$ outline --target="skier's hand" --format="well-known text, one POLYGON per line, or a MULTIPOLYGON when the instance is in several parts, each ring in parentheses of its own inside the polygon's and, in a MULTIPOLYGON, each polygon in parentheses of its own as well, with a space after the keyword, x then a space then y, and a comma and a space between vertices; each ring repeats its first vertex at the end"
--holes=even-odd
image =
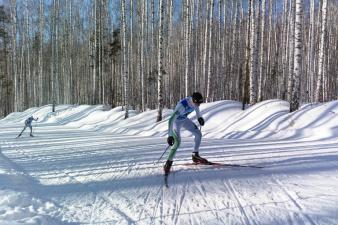
POLYGON ((201 126, 204 126, 205 122, 203 118, 201 116, 200 118, 199 116, 198 121, 201 126))
POLYGON ((173 136, 169 136, 167 139, 168 144, 171 146, 175 145, 174 144, 174 140, 173 136))

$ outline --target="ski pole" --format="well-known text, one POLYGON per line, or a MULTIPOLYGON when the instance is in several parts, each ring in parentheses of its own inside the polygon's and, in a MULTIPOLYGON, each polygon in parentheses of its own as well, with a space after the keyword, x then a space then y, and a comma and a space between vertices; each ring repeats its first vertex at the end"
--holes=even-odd
MULTIPOLYGON (((162 158, 163 156, 169 148, 170 146, 169 144, 165 149, 164 151, 156 163, 160 163, 159 162, 162 158)), ((154 162, 154 164, 155 164, 155 163, 154 162)))

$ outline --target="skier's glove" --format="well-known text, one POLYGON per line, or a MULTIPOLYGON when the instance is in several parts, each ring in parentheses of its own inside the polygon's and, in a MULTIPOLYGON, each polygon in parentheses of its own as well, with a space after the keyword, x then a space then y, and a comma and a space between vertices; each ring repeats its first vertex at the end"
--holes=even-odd
POLYGON ((174 144, 174 140, 173 136, 169 136, 167 139, 168 144, 171 146, 175 145, 174 144))
POLYGON ((204 126, 205 122, 203 118, 201 116, 200 118, 199 116, 198 121, 201 126, 204 126))

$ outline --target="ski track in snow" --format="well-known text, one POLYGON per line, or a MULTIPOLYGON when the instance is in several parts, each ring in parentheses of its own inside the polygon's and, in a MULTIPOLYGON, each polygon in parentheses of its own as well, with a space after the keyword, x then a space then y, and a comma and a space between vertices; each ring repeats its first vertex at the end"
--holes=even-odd
MULTIPOLYGON (((264 159, 265 152, 272 152, 273 143, 264 143, 264 149, 260 147, 258 151, 253 148, 262 145, 258 142, 251 143, 251 150, 262 153, 266 168, 262 169, 240 168, 223 168, 207 169, 199 168, 174 172, 169 178, 169 188, 165 188, 162 183, 162 163, 155 166, 152 163, 157 155, 151 152, 160 153, 162 139, 155 138, 144 144, 142 140, 132 141, 130 136, 120 136, 108 135, 104 137, 87 132, 79 132, 77 138, 64 137, 60 135, 64 131, 56 129, 55 133, 58 138, 52 142, 48 139, 36 137, 31 139, 8 140, 1 142, 2 154, 6 154, 13 169, 27 177, 26 183, 32 186, 36 185, 33 180, 41 181, 37 189, 44 198, 48 198, 48 190, 44 190, 44 182, 50 180, 52 185, 65 185, 69 182, 80 187, 78 191, 71 187, 62 189, 66 192, 62 198, 58 199, 57 195, 50 199, 65 207, 63 217, 67 217, 67 211, 73 210, 62 201, 69 195, 76 199, 77 192, 81 193, 78 197, 83 198, 82 194, 90 194, 92 201, 87 219, 84 213, 74 218, 81 218, 80 224, 102 224, 203 224, 208 221, 212 224, 228 224, 226 217, 230 214, 234 214, 232 223, 252 225, 262 224, 260 218, 255 218, 254 210, 246 205, 246 201, 233 181, 245 177, 260 175, 270 177, 274 185, 278 187, 278 193, 288 199, 286 201, 293 204, 293 212, 299 216, 289 215, 289 223, 318 224, 304 210, 302 205, 280 180, 276 174, 269 172, 269 159, 273 166, 275 159, 269 155, 268 159, 264 159), (213 180, 221 179, 224 186, 220 185, 217 191, 227 193, 226 198, 221 201, 231 205, 220 205, 217 198, 209 197, 213 194, 208 190, 213 180), (95 166, 91 169, 85 166, 81 169, 74 165, 73 157, 77 158, 81 164, 88 160, 88 166, 95 166), (113 218, 104 220, 101 216, 104 208, 109 208, 113 218), (126 157, 125 152, 128 145, 137 156, 126 157), (109 148, 117 149, 119 153, 111 157, 109 148), (70 140, 67 144, 54 145, 59 140, 70 140), (109 182, 97 185, 94 181, 102 182, 101 177, 109 182), (145 180, 132 181, 139 176, 145 176, 145 180), (96 166, 106 174, 95 172, 96 166), (92 143, 97 139, 101 140, 99 145, 92 143), (50 165, 47 170, 43 165, 50 165), (211 176, 210 181, 204 176, 211 176), (201 214, 207 215, 205 220, 201 214), (60 163, 65 160, 70 162, 60 163), (77 140, 81 137, 82 141, 77 140), (224 177, 219 176, 223 173, 224 177), (135 185, 140 182, 139 186, 135 185), (108 178, 104 178, 107 174, 108 178)), ((214 147, 221 153, 227 148, 226 140, 222 146, 219 140, 204 140, 205 154, 209 154, 214 147)), ((186 161, 190 159, 190 152, 187 148, 191 141, 187 140, 178 154, 188 155, 178 160, 186 161)), ((243 154, 251 164, 258 161, 255 156, 249 157, 253 153, 239 152, 238 158, 243 154)), ((310 144, 309 150, 300 154, 318 154, 321 148, 310 144)), ((280 150, 278 159, 289 156, 289 151, 280 150)), ((229 158, 237 162, 235 154, 231 153, 229 158)), ((328 149, 326 151, 329 155, 334 153, 328 149)), ((50 132, 50 136, 54 137, 54 132, 50 132)), ((292 145, 288 140, 285 145, 292 145)), ((240 147, 240 143, 232 147, 240 147)), ((79 198, 76 204, 81 204, 79 198)), ((265 189, 272 189, 268 185, 265 189)), ((104 213, 105 218, 110 216, 104 213)), ((56 191, 57 187, 50 189, 56 191)), ((72 217, 67 219, 72 222, 72 217)), ((76 214, 81 212, 71 212, 76 214)))
MULTIPOLYGON (((211 161, 232 164, 265 166, 261 169, 245 167, 238 168, 230 167, 185 166, 191 159, 193 139, 189 137, 183 137, 182 145, 177 152, 172 172, 168 177, 169 188, 164 186, 162 167, 166 157, 159 164, 154 164, 166 146, 164 137, 104 133, 95 131, 75 129, 56 124, 42 124, 36 129, 34 138, 27 137, 27 130, 23 138, 13 139, 21 128, 16 124, 0 124, 0 168, 0 191, 7 190, 28 193, 34 198, 55 204, 55 210, 46 210, 45 214, 55 219, 57 224, 90 225, 130 224, 141 225, 213 225, 232 224, 261 225, 308 224, 312 225, 327 224, 338 224, 338 140, 332 137, 320 140, 295 139, 215 139, 203 138, 200 153, 211 161)), ((80 112, 70 110, 68 118, 82 118, 86 116, 80 112)), ((0 208, 0 223, 6 210, 0 208)), ((67 120, 60 120, 61 125, 67 120)), ((94 111, 95 107, 89 109, 94 111)))

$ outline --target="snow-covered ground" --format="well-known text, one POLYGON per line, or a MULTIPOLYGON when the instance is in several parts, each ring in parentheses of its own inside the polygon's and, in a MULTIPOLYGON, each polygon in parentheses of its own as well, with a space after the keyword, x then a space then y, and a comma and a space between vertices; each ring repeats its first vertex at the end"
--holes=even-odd
MULTIPOLYGON (((79 106, 67 105, 58 106, 55 113, 51 113, 51 106, 45 106, 11 114, 0 121, 0 225, 30 224, 57 225, 93 224, 97 225, 112 224, 172 224, 189 225, 196 224, 207 225, 230 224, 270 225, 301 224, 338 224, 338 101, 314 105, 304 105, 298 112, 288 113, 289 103, 278 100, 268 100, 242 111, 240 102, 224 101, 202 104, 201 111, 207 123, 202 129, 203 136, 200 154, 211 161, 223 163, 261 166, 265 168, 233 167, 189 166, 193 144, 193 139, 188 132, 183 132, 182 144, 176 155, 172 174, 168 177, 169 188, 165 187, 162 168, 165 158, 156 164, 166 145, 167 123, 171 110, 164 110, 164 121, 155 124, 157 111, 149 111, 142 113, 130 110, 130 119, 124 120, 124 113, 120 107, 110 110, 103 106, 95 106, 83 105, 79 106), (33 122, 35 137, 31 138, 27 129, 22 138, 14 139, 23 128, 24 120, 31 115, 39 118, 39 122, 33 122)), ((196 121, 194 113, 190 116, 196 121)))

